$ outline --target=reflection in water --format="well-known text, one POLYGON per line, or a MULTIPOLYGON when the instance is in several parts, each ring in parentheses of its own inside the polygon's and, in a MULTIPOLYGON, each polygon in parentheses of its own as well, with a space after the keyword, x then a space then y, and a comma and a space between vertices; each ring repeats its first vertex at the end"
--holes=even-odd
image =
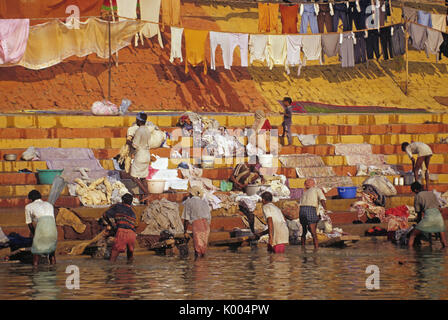
POLYGON ((45 268, 48 270, 33 270, 31 275, 32 283, 31 299, 46 300, 54 300, 58 299, 58 295, 61 290, 60 285, 57 284, 57 273, 56 268, 52 267, 50 268, 45 268))
POLYGON ((346 249, 322 248, 316 252, 309 246, 305 251, 297 246, 288 246, 284 254, 269 254, 263 246, 254 250, 242 249, 235 252, 216 250, 210 250, 205 258, 195 260, 191 255, 187 259, 176 256, 136 256, 133 264, 126 264, 125 258, 112 265, 106 260, 83 259, 68 261, 60 260, 55 267, 43 267, 34 272, 30 265, 13 264, 0 266, 0 299, 266 299, 448 299, 448 260, 446 251, 424 247, 420 250, 410 250, 406 248, 399 248, 387 242, 379 243, 359 243, 346 249), (80 290, 70 290, 65 287, 66 274, 64 269, 71 264, 77 265, 80 270, 80 290), (368 265, 377 265, 380 270, 380 290, 366 290, 365 283, 368 276, 365 272, 368 265))

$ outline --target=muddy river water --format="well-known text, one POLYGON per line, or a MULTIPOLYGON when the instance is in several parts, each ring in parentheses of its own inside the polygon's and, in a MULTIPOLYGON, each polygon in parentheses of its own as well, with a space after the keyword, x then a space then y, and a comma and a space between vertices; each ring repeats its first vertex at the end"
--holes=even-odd
MULTIPOLYGON (((322 248, 315 253, 311 247, 304 250, 297 246, 289 246, 284 254, 273 255, 266 252, 264 247, 240 249, 236 252, 225 250, 210 250, 207 257, 195 261, 190 253, 190 257, 144 255, 136 256, 134 264, 127 264, 124 256, 120 256, 116 265, 104 260, 82 259, 60 259, 56 266, 42 265, 35 271, 30 265, 20 264, 0 264, 0 299, 190 299, 285 299, 289 300, 310 299, 448 299, 448 252, 437 245, 433 248, 425 247, 418 250, 397 247, 388 242, 361 242, 346 248, 322 248), (69 289, 65 286, 68 275, 66 271, 68 265, 76 265, 79 269, 79 289, 69 289), (375 272, 365 273, 369 265, 378 266, 379 288, 370 290, 366 288, 366 279, 375 272)), ((371 277, 369 283, 374 283, 371 277)))

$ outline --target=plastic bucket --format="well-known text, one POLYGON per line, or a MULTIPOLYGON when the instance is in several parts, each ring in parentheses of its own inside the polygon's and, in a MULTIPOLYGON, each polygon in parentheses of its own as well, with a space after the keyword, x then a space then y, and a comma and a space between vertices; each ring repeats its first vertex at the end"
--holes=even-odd
POLYGON ((255 195, 259 190, 261 186, 259 185, 248 185, 245 189, 245 193, 249 196, 255 195))
POLYGON ((356 197, 356 193, 357 187, 337 187, 339 197, 345 199, 352 199, 356 197))
POLYGON ((39 184, 52 184, 56 176, 61 175, 64 169, 46 170, 41 170, 37 169, 39 184))
POLYGON ((269 168, 273 166, 273 155, 271 154, 267 154, 263 155, 260 155, 259 157, 259 161, 262 167, 269 167, 269 168))
POLYGON ((149 193, 156 194, 160 194, 164 192, 165 184, 165 180, 147 180, 148 190, 149 193))

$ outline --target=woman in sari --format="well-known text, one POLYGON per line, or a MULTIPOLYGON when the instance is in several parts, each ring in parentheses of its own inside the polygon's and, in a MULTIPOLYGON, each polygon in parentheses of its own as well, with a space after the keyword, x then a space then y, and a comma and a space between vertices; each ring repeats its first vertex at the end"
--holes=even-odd
POLYGON ((198 187, 192 187, 190 191, 190 197, 184 201, 184 208, 182 216, 185 234, 186 233, 189 222, 192 226, 193 238, 195 254, 195 258, 202 257, 205 255, 207 249, 210 230, 211 215, 211 211, 207 200, 203 199, 204 192, 202 188, 198 187))

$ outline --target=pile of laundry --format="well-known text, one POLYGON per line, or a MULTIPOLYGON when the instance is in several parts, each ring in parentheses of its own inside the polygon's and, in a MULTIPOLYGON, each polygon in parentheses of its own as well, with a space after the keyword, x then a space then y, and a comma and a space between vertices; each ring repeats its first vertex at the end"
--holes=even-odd
POLYGON ((86 179, 97 179, 106 176, 111 176, 118 179, 119 175, 118 172, 105 170, 95 157, 92 150, 87 148, 39 148, 29 147, 22 155, 22 159, 27 161, 32 160, 45 161, 49 170, 63 169, 62 176, 66 182, 73 183, 75 179, 79 178, 86 179))
POLYGON ((385 155, 381 154, 373 154, 372 145, 365 143, 361 144, 335 144, 335 155, 341 155, 345 156, 347 161, 348 165, 353 166, 357 166, 357 176, 365 176, 373 174, 390 175, 398 175, 401 173, 391 166, 386 163, 385 159, 385 155))
POLYGON ((326 192, 333 188, 353 185, 352 181, 350 177, 343 177, 337 176, 332 167, 326 166, 320 156, 309 154, 300 154, 296 155, 283 155, 279 157, 279 159, 283 167, 292 168, 296 168, 296 173, 299 178, 313 178, 316 182, 316 187, 321 188, 326 192))
POLYGON ((166 230, 173 234, 180 234, 184 232, 183 225, 180 216, 180 211, 179 204, 174 202, 169 201, 164 198, 160 200, 152 201, 143 212, 141 219, 147 226, 140 234, 145 235, 150 235, 159 236, 161 232, 166 230))
MULTIPOLYGON (((84 179, 78 178, 72 183, 68 184, 69 192, 71 196, 77 196, 83 205, 87 207, 106 207, 121 202, 121 197, 125 194, 129 192, 125 185, 120 181, 110 177, 103 177, 95 180, 91 179, 84 179)), ((134 197, 134 204, 138 204, 138 200, 134 197)))
POLYGON ((165 180, 165 186, 164 191, 168 191, 169 189, 176 190, 188 190, 188 185, 189 179, 182 179, 178 177, 178 169, 168 169, 169 163, 169 159, 160 157, 156 155, 152 155, 156 160, 152 162, 149 167, 149 175, 147 176, 147 180, 165 180))

